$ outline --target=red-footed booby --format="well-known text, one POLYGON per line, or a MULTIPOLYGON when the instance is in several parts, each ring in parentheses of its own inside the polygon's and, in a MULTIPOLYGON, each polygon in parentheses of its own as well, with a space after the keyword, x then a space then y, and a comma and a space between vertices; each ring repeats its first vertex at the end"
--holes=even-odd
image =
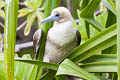
MULTIPOLYGON (((50 16, 42 20, 41 23, 44 23, 50 21, 54 21, 53 27, 49 29, 47 36, 46 44, 45 48, 45 52, 43 60, 45 62, 49 62, 56 63, 60 61, 62 59, 72 50, 78 45, 80 44, 81 40, 81 36, 79 31, 75 28, 74 29, 73 22, 72 23, 73 19, 73 18, 70 12, 67 8, 63 7, 60 7, 56 8, 52 11, 50 16)), ((36 53, 37 53, 40 46, 40 44, 39 44, 42 34, 42 30, 40 29, 36 31, 33 36, 33 43, 36 53)))

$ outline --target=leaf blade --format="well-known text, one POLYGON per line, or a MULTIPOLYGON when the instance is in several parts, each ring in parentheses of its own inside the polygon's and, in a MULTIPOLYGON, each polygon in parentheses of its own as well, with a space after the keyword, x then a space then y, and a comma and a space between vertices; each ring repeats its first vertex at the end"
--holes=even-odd
POLYGON ((37 61, 24 59, 17 59, 14 61, 18 61, 27 63, 37 65, 41 67, 45 67, 50 69, 57 70, 58 66, 57 64, 49 63, 37 61))
POLYGON ((70 53, 67 57, 67 58, 72 59, 83 53, 87 51, 91 48, 91 50, 93 46, 94 47, 100 43, 101 43, 106 40, 116 35, 116 25, 112 25, 112 26, 103 31, 95 36, 91 38, 87 41, 76 48, 72 51, 70 53), (108 35, 109 35, 109 36, 108 37, 108 35))
POLYGON ((85 70, 77 66, 71 61, 67 59, 61 63, 56 74, 57 75, 61 75, 65 74, 74 76, 86 79, 91 80, 100 80, 100 79, 93 75, 89 73, 85 70))

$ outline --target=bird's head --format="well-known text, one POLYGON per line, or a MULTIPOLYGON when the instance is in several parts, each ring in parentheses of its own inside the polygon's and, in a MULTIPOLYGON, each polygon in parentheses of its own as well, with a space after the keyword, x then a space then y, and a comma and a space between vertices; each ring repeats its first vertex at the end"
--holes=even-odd
POLYGON ((63 22, 72 20, 72 17, 70 12, 67 8, 63 7, 59 7, 57 8, 56 8, 52 11, 50 16, 42 20, 41 23, 43 23, 51 21, 55 21, 59 23, 62 23, 63 22))

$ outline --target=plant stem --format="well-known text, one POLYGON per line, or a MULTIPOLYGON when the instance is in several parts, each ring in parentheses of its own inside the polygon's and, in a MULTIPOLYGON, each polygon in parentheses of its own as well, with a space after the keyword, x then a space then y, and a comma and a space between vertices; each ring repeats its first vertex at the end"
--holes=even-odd
POLYGON ((7 80, 14 80, 14 57, 15 49, 16 35, 17 20, 18 10, 18 0, 6 0, 5 3, 6 1, 5 10, 5 21, 4 36, 4 52, 5 66, 6 76, 7 80))
POLYGON ((116 0, 116 4, 117 14, 117 60, 118 74, 118 80, 120 80, 120 0, 116 0))

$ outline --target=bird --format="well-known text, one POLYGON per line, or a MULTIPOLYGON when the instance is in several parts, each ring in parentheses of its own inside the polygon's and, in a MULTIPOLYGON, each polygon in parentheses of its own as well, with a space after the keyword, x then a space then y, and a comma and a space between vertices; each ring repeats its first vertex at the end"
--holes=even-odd
MULTIPOLYGON (((71 51, 79 45, 80 45, 81 39, 81 35, 78 29, 73 26, 73 18, 70 12, 67 8, 63 7, 58 7, 54 9, 53 9, 50 15, 46 18, 42 20, 41 21, 40 23, 42 24, 46 22, 53 21, 54 21, 53 25, 48 31, 46 40, 45 51, 43 59, 43 62, 53 63, 57 63, 62 60, 65 56, 69 54, 70 52, 71 51)), ((38 50, 40 47, 40 41, 43 34, 43 33, 42 29, 39 29, 34 33, 33 38, 33 44, 35 51, 35 56, 37 55, 38 51, 38 50)))

